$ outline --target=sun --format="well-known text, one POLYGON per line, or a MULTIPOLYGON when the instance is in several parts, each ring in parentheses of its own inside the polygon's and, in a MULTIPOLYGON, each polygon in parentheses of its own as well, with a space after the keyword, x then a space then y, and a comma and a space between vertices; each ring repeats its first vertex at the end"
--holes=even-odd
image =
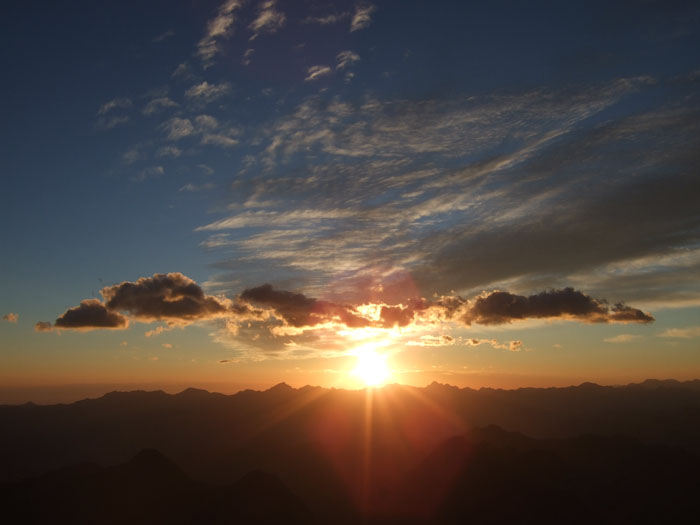
POLYGON ((391 376, 391 372, 386 361, 388 355, 378 353, 375 349, 366 347, 357 351, 357 363, 351 374, 357 377, 366 384, 364 386, 373 387, 380 386, 386 383, 391 376))

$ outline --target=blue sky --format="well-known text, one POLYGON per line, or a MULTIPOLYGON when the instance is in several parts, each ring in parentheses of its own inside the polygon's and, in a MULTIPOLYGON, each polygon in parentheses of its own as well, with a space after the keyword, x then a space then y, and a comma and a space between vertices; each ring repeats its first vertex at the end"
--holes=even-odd
POLYGON ((700 302, 700 176, 700 10, 694 2, 336 2, 232 1, 68 3, 11 4, 0 22, 5 80, 2 86, 2 279, 0 295, 3 382, 9 385, 151 381, 266 383, 281 380, 333 384, 357 349, 369 345, 391 357, 398 380, 419 384, 435 378, 467 385, 479 374, 503 385, 577 380, 632 380, 655 374, 697 376, 700 302), (109 298, 103 290, 121 282, 160 287, 160 304, 195 301, 187 314, 109 298), (63 313, 87 300, 97 301, 86 319, 87 307, 62 322, 63 313), (182 276, 166 282, 151 276, 171 272, 182 276), (51 323, 51 330, 35 331, 36 322, 51 323), (140 364, 156 357, 161 370, 140 364), (620 316, 619 302, 637 316, 620 316), (296 380, 293 370, 315 371, 296 380), (448 298, 459 298, 459 307, 448 307, 448 298))

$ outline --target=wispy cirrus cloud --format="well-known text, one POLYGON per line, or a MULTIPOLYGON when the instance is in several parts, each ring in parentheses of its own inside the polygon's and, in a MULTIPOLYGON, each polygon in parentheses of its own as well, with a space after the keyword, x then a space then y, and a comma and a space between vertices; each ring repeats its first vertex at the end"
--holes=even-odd
POLYGON ((350 29, 351 32, 357 31, 368 27, 372 22, 372 15, 376 9, 376 6, 370 3, 361 2, 356 5, 352 18, 350 29))
POLYGON ((126 97, 117 97, 101 105, 97 113, 99 115, 105 115, 113 110, 118 109, 128 109, 132 107, 133 103, 131 99, 126 97))
POLYGON ((167 157, 178 158, 182 154, 182 150, 174 146, 164 146, 159 148, 156 152, 156 157, 167 157))
POLYGON ((153 42, 160 43, 174 36, 176 32, 172 29, 170 29, 158 35, 152 39, 153 42))
POLYGON ((325 65, 315 65, 308 68, 306 74, 305 81, 312 81, 328 75, 332 73, 331 68, 325 65))
POLYGON ((343 12, 329 13, 324 15, 308 16, 302 19, 301 22, 303 24, 315 24, 324 26, 338 23, 347 19, 350 18, 351 14, 349 11, 341 11, 343 12))
POLYGON ((170 108, 178 107, 177 103, 168 97, 158 97, 149 101, 142 109, 142 113, 147 116, 151 116, 164 110, 170 108))
POLYGON ((343 69, 355 63, 360 61, 360 56, 355 52, 348 50, 339 52, 336 56, 337 62, 336 69, 343 69))
POLYGON ((193 100, 206 104, 210 103, 226 95, 231 92, 231 84, 227 82, 222 82, 213 84, 209 84, 206 80, 202 82, 192 86, 185 92, 185 96, 193 100))
POLYGON ((177 117, 174 117, 161 124, 161 130, 165 131, 169 140, 176 141, 195 133, 195 129, 190 119, 177 117))
POLYGON ((103 130, 110 130, 122 124, 126 123, 130 120, 129 116, 119 111, 129 110, 133 105, 131 98, 125 97, 117 97, 102 104, 97 112, 98 117, 97 122, 97 127, 103 130))
POLYGON ((693 338, 700 337, 700 326, 690 326, 692 327, 678 328, 674 328, 668 329, 661 333, 658 337, 670 338, 674 338, 689 339, 693 338))
POLYGON ((197 53, 206 68, 212 64, 216 55, 221 52, 221 42, 231 36, 235 20, 235 14, 243 5, 243 0, 226 0, 221 4, 217 10, 216 16, 209 20, 207 24, 207 28, 204 37, 197 43, 197 53))
POLYGON ((602 340, 607 343, 620 344, 624 344, 636 342, 644 338, 642 336, 635 334, 622 334, 604 339, 602 340))
POLYGON ((235 181, 230 216, 200 227, 198 231, 240 230, 215 244, 245 261, 274 262, 315 287, 323 283, 367 279, 380 281, 393 271, 408 271, 424 294, 454 290, 467 295, 494 288, 528 291, 555 283, 564 288, 573 282, 618 302, 627 297, 653 304, 638 291, 677 302, 700 299, 700 291, 691 277, 697 261, 681 267, 678 254, 699 240, 700 218, 688 200, 698 192, 697 181, 687 170, 696 163, 700 132, 694 107, 668 107, 605 119, 601 118, 612 106, 654 86, 652 78, 621 79, 578 91, 540 90, 518 94, 417 101, 365 99, 351 104, 333 97, 309 97, 292 112, 254 132, 260 152, 256 159, 266 176, 235 181), (646 267, 627 265, 611 278, 610 264, 651 257, 646 267), (674 248, 674 263, 665 270, 654 259, 674 248), (659 288, 639 287, 638 280, 654 279, 659 288), (592 181, 605 183, 606 192, 598 192, 592 181), (632 151, 623 146, 632 142, 645 145, 632 151), (605 177, 612 169, 614 182, 605 177))
POLYGON ((130 117, 125 115, 115 115, 117 116, 103 117, 99 118, 97 123, 97 127, 104 130, 110 130, 118 126, 129 122, 130 117))
POLYGON ((256 39, 260 34, 267 33, 273 33, 283 27, 287 19, 286 15, 277 9, 277 4, 276 0, 262 0, 258 5, 258 13, 255 19, 249 24, 249 28, 253 33, 250 40, 256 39))

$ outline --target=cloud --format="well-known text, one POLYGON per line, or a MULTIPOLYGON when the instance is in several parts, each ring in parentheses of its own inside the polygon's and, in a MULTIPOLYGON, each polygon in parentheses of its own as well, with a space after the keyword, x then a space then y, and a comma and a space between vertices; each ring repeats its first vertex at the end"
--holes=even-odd
MULTIPOLYGON (((246 289, 232 299, 219 295, 208 294, 193 280, 177 272, 150 276, 105 287, 100 291, 104 301, 87 299, 62 314, 54 323, 40 322, 35 325, 35 331, 67 330, 126 329, 132 321, 147 323, 159 321, 164 323, 145 332, 146 337, 156 336, 169 329, 194 323, 216 321, 215 340, 231 346, 254 359, 344 355, 349 337, 359 333, 363 337, 381 337, 390 331, 398 344, 427 347, 487 344, 501 350, 520 351, 523 345, 519 340, 500 342, 494 339, 462 338, 439 332, 445 329, 464 329, 464 324, 479 323, 489 325, 533 318, 563 318, 589 322, 620 322, 613 314, 621 309, 571 289, 553 290, 526 297, 502 292, 484 293, 470 300, 454 296, 436 297, 432 299, 416 298, 392 304, 374 301, 347 302, 318 299, 299 292, 277 289, 268 284, 246 289)), ((650 322, 652 318, 644 313, 631 316, 636 321, 650 322)), ((407 289, 407 283, 396 285, 407 289)))
MULTIPOLYGON (((660 270, 651 263, 631 280, 628 271, 607 272, 609 265, 688 248, 700 238, 700 215, 691 202, 700 189, 693 171, 700 161, 700 136, 697 106, 638 113, 625 103, 647 87, 650 78, 618 80, 571 90, 546 89, 501 95, 410 100, 372 98, 347 101, 327 92, 310 96, 285 115, 254 130, 258 177, 240 177, 230 195, 228 216, 209 227, 257 223, 262 229, 239 232, 230 257, 252 262, 244 282, 261 282, 257 269, 272 264, 311 286, 369 274, 376 268, 399 268, 412 274, 423 295, 454 291, 468 298, 484 289, 527 290, 571 286, 615 302, 623 298, 648 306, 654 297, 678 301, 700 300, 700 289, 692 279, 692 269, 665 268, 663 283, 660 270), (290 229, 284 245, 258 247, 282 228, 290 229), (318 210, 317 219, 289 216, 289 210, 318 210), (603 119, 600 112, 619 109, 613 117, 603 119), (322 215, 330 210, 339 214, 331 220, 322 215), (315 233, 293 234, 304 229, 315 233)), ((620 310, 617 318, 634 314, 620 310)))
MULTIPOLYGON (((367 328, 387 330, 419 327, 434 330, 447 324, 457 327, 471 324, 494 325, 529 319, 569 319, 589 323, 652 322, 654 317, 626 306, 623 310, 627 314, 619 318, 620 305, 609 306, 605 301, 601 301, 569 288, 547 291, 526 297, 503 292, 484 293, 469 301, 455 296, 429 300, 417 298, 398 304, 371 303, 354 304, 319 300, 301 293, 275 289, 268 284, 254 288, 246 289, 238 296, 237 301, 268 310, 268 317, 279 319, 287 326, 298 330, 277 331, 277 333, 298 334, 305 330, 328 329, 330 325, 349 328, 367 328), (628 315, 627 310, 634 311, 635 315, 628 315)), ((518 351, 522 348, 522 341, 503 343, 493 340, 468 339, 466 344, 474 345, 487 343, 497 348, 518 351)), ((434 346, 448 343, 448 339, 435 339, 430 335, 410 344, 422 346, 434 346)), ((257 319, 263 319, 266 315, 259 315, 257 319)))
POLYGON ((210 167, 205 164, 198 164, 196 167, 203 171, 205 175, 210 175, 214 173, 214 170, 210 167))
POLYGON ((258 15, 248 26, 254 33, 250 40, 254 40, 260 33, 274 33, 284 25, 286 21, 286 15, 276 9, 276 0, 262 0, 258 6, 258 15))
POLYGON ((183 191, 188 192, 193 192, 212 189, 216 187, 214 183, 205 183, 201 185, 197 185, 189 183, 182 186, 178 191, 183 192, 183 191))
POLYGON ((162 176, 165 172, 163 166, 157 165, 159 166, 153 166, 142 169, 137 176, 134 177, 133 180, 138 181, 142 181, 148 178, 153 177, 162 176))
POLYGON ((412 322, 414 314, 414 309, 410 307, 396 306, 381 306, 380 317, 384 327, 389 328, 395 326, 404 327, 412 322))
POLYGON ((618 344, 631 343, 639 340, 643 338, 641 335, 627 334, 621 334, 616 336, 603 339, 603 341, 609 343, 618 344))
POLYGON ((201 132, 213 130, 217 128, 220 125, 214 116, 203 114, 195 117, 194 122, 196 126, 196 131, 201 132))
POLYGON ((680 328, 676 328, 668 329, 661 333, 658 337, 673 338, 679 338, 688 339, 693 338, 700 337, 700 326, 690 326, 692 327, 680 328))
POLYGON ((478 346, 484 344, 488 344, 494 348, 499 349, 515 352, 521 351, 523 343, 519 340, 511 340, 511 341, 502 343, 495 339, 490 339, 468 338, 464 344, 468 346, 478 346))
POLYGON ((337 62, 336 69, 342 69, 351 65, 359 61, 360 60, 360 56, 352 51, 348 50, 339 52, 336 56, 337 62))
POLYGON ((255 52, 255 49, 249 48, 244 53, 242 57, 242 64, 246 66, 249 65, 252 61, 252 57, 255 52))
POLYGON ((323 65, 315 65, 310 67, 309 67, 307 71, 307 75, 304 80, 307 81, 312 81, 317 79, 323 76, 329 75, 332 71, 330 67, 323 65))
POLYGON ((50 322, 44 321, 40 321, 35 324, 34 329, 34 330, 38 332, 42 332, 51 331, 52 329, 52 323, 50 322))
MULTIPOLYGON (((174 141, 178 141, 184 138, 194 136, 200 136, 200 144, 210 144, 225 147, 232 147, 238 144, 238 139, 231 137, 241 133, 237 128, 230 128, 221 130, 217 133, 211 133, 221 127, 216 118, 210 115, 202 114, 191 119, 185 118, 175 117, 161 124, 160 129, 166 133, 168 139, 174 141)), ((162 147, 158 152, 158 156, 171 156, 176 157, 180 155, 181 150, 173 146, 162 147)))
POLYGON ((116 312, 110 310, 100 301, 96 299, 88 299, 81 301, 80 305, 69 309, 56 319, 53 325, 48 322, 39 322, 35 324, 35 331, 68 330, 73 330, 86 331, 96 329, 124 329, 128 327, 128 319, 116 312))
POLYGON ((187 62, 183 62, 178 65, 171 75, 171 78, 178 78, 187 79, 193 77, 190 66, 187 62))
POLYGON ((372 23, 371 15, 377 9, 374 5, 370 3, 357 3, 351 22, 350 32, 352 32, 366 28, 372 23))
POLYGON ((237 140, 222 134, 204 134, 201 140, 201 144, 206 145, 215 145, 225 147, 232 147, 236 146, 240 142, 237 140))
POLYGON ((161 125, 161 129, 165 131, 169 140, 176 141, 195 133, 195 129, 190 120, 185 118, 173 117, 161 125))
POLYGON ((17 323, 19 318, 19 314, 13 313, 11 312, 2 316, 2 319, 11 323, 17 323))
POLYGON ((221 40, 228 38, 232 32, 235 19, 234 14, 243 4, 243 0, 227 0, 218 7, 216 16, 208 21, 205 36, 197 43, 197 53, 203 61, 205 68, 209 67, 213 62, 214 57, 221 51, 221 40))
POLYGON ((587 322, 601 323, 616 322, 631 322, 648 323, 655 320, 651 315, 620 303, 610 307, 605 301, 601 301, 568 287, 560 290, 550 290, 527 296, 515 295, 507 292, 497 291, 482 294, 472 301, 469 308, 460 320, 468 324, 496 325, 509 323, 515 320, 553 318, 575 319, 587 322))
POLYGON ((146 104, 142 110, 142 113, 147 116, 150 116, 170 107, 178 107, 177 103, 171 99, 167 97, 159 97, 151 100, 146 104))
POLYGON ((184 93, 186 97, 208 104, 218 99, 227 94, 231 91, 231 84, 227 82, 221 82, 217 84, 209 84, 206 80, 200 83, 192 86, 184 93))
POLYGON ((146 332, 146 337, 157 335, 174 326, 184 326, 194 322, 225 318, 231 321, 261 320, 267 317, 266 313, 239 301, 235 302, 224 297, 206 294, 196 282, 182 274, 176 273, 155 274, 151 277, 143 277, 134 282, 125 281, 115 285, 104 287, 101 292, 105 302, 94 299, 83 300, 79 306, 69 309, 60 316, 53 325, 48 322, 40 322, 35 325, 35 331, 48 331, 54 329, 68 329, 85 330, 103 328, 127 328, 130 320, 142 322, 165 321, 167 326, 160 326, 146 332))
POLYGON ((288 226, 293 223, 302 222, 313 222, 325 220, 329 221, 350 218, 355 214, 339 210, 299 209, 285 212, 249 211, 235 216, 219 220, 204 226, 199 227, 194 231, 217 231, 227 229, 233 229, 244 228, 252 226, 288 226))
POLYGON ((298 328, 315 326, 324 323, 339 323, 351 328, 365 327, 371 324, 369 320, 359 315, 355 308, 349 305, 345 305, 319 300, 305 296, 304 294, 281 290, 275 290, 269 283, 261 286, 244 290, 240 295, 239 299, 252 305, 271 308, 276 316, 282 319, 290 326, 298 328))
POLYGON ((451 346, 456 344, 458 340, 451 336, 446 334, 436 336, 428 334, 419 337, 419 340, 415 341, 408 341, 406 346, 425 346, 430 347, 447 346, 451 346))
POLYGON ((516 340, 512 340, 514 341, 510 341, 508 346, 508 350, 514 352, 520 351, 522 348, 522 341, 516 340))
POLYGON ((175 31, 172 29, 170 29, 152 39, 153 42, 159 43, 175 35, 175 31))
POLYGON ((141 151, 139 146, 135 146, 125 152, 122 156, 123 161, 127 164, 132 164, 143 158, 143 155, 141 151))
POLYGON ((134 319, 147 322, 159 320, 163 320, 178 324, 185 324, 195 321, 231 315, 231 302, 225 298, 207 295, 196 282, 180 273, 170 273, 166 274, 155 274, 151 277, 143 277, 134 282, 125 281, 119 284, 102 288, 101 293, 105 300, 105 307, 113 311, 124 312, 134 319))
POLYGON ((182 154, 182 150, 174 146, 163 146, 157 150, 156 155, 158 157, 170 157, 177 158, 182 154))
POLYGON ((157 327, 151 330, 146 331, 144 335, 144 336, 148 338, 160 335, 165 329, 165 327, 163 326, 157 326, 157 327))
POLYGON ((347 11, 344 12, 332 13, 322 16, 308 16, 302 19, 301 22, 303 24, 308 24, 327 25, 334 24, 349 18, 351 13, 347 11))
POLYGON ((104 130, 109 130, 126 123, 130 120, 129 116, 121 115, 123 116, 112 116, 108 118, 104 117, 99 118, 97 122, 97 127, 104 130))
POLYGON ((121 97, 117 97, 101 105, 97 113, 99 115, 105 115, 115 109, 126 109, 130 108, 133 104, 131 98, 121 97))

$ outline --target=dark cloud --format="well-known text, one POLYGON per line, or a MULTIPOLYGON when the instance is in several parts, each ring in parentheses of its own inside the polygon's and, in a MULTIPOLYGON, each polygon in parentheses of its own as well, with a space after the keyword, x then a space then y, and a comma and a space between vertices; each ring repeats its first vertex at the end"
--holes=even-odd
POLYGON ((244 290, 239 296, 240 300, 256 305, 270 308, 275 312, 276 316, 282 318, 288 325, 299 328, 309 326, 313 326, 327 322, 340 322, 349 327, 356 328, 370 325, 370 321, 358 315, 352 306, 314 299, 299 293, 281 290, 275 290, 269 283, 261 286, 244 290))
POLYGON ((411 323, 414 317, 414 309, 410 307, 394 306, 383 306, 381 309, 380 317, 383 323, 383 326, 389 328, 395 326, 403 327, 411 323))
POLYGON ((315 299, 307 297, 304 294, 281 290, 276 290, 269 284, 265 284, 260 286, 244 290, 240 295, 241 300, 257 305, 271 308, 290 325, 297 327, 307 326, 311 324, 310 319, 317 302, 315 299))
POLYGON ((128 327, 128 320, 123 316, 117 312, 108 310, 102 302, 96 299, 88 299, 81 301, 79 306, 69 309, 56 320, 53 326, 56 329, 70 329, 85 330, 106 328, 117 329, 122 329, 128 327))
MULTIPOLYGON (((289 337, 302 337, 306 331, 311 338, 303 342, 315 344, 313 331, 339 325, 349 328, 371 327, 388 329, 416 324, 437 327, 450 322, 490 325, 509 323, 513 321, 537 318, 557 318, 574 319, 586 322, 626 322, 647 323, 655 320, 650 315, 623 303, 610 304, 570 288, 545 291, 534 295, 524 296, 501 291, 485 292, 469 301, 456 295, 437 297, 432 300, 415 298, 399 304, 365 303, 368 311, 358 305, 319 300, 297 292, 276 289, 267 284, 245 290, 233 301, 225 297, 208 295, 191 279, 179 273, 155 275, 103 288, 104 303, 96 299, 86 299, 60 316, 54 323, 40 322, 35 325, 35 331, 63 330, 120 329, 128 327, 130 319, 148 322, 161 319, 171 326, 219 318, 224 319, 228 333, 242 342, 248 336, 254 347, 264 343, 292 352, 298 341, 289 337)), ((453 344, 455 340, 444 334, 441 339, 422 338, 419 342, 422 346, 453 344)), ((522 343, 512 343, 510 350, 519 350, 522 343)), ((165 327, 158 327, 145 336, 161 332, 165 327)))
POLYGON ((128 327, 128 319, 117 312, 107 309, 103 303, 96 299, 87 299, 80 302, 80 305, 69 309, 56 319, 53 325, 49 322, 40 321, 35 324, 35 331, 41 332, 46 331, 68 329, 76 330, 109 329, 123 329, 128 327))
POLYGON ((143 277, 134 282, 125 282, 103 288, 101 292, 104 298, 107 309, 115 311, 125 312, 135 319, 147 321, 156 320, 167 320, 175 323, 186 322, 230 315, 231 302, 226 299, 205 294, 196 282, 180 273, 170 273, 166 274, 155 274, 151 277, 143 277))
POLYGON ((128 321, 125 317, 118 313, 107 309, 103 303, 96 299, 87 299, 82 301, 79 306, 69 309, 56 320, 54 324, 54 328, 68 329, 79 329, 112 328, 120 329, 128 327, 128 321))
POLYGON ((650 315, 640 310, 628 306, 623 303, 616 303, 611 309, 608 315, 608 320, 612 322, 629 322, 648 323, 654 321, 654 318, 650 315))
POLYGON ((560 290, 550 290, 528 296, 517 295, 500 291, 483 294, 474 299, 461 319, 468 325, 474 323, 485 325, 505 324, 517 320, 545 318, 570 318, 590 322, 631 322, 648 323, 654 320, 652 316, 639 310, 620 303, 610 307, 605 301, 596 299, 572 288, 568 287, 560 290))
MULTIPOLYGON (((228 317, 242 319, 257 319, 264 316, 264 312, 252 309, 246 304, 234 303, 225 298, 205 294, 196 282, 180 273, 167 273, 141 278, 134 282, 126 282, 104 288, 100 291, 106 301, 103 303, 95 298, 82 301, 80 305, 70 309, 60 316, 53 325, 57 329, 74 329, 83 330, 101 328, 127 328, 128 317, 119 312, 126 313, 130 318, 145 322, 160 320, 166 321, 170 326, 221 317, 228 317)), ((36 331, 46 331, 53 329, 51 323, 41 322, 35 325, 36 331)), ((146 334, 153 335, 163 330, 161 328, 146 334)))

